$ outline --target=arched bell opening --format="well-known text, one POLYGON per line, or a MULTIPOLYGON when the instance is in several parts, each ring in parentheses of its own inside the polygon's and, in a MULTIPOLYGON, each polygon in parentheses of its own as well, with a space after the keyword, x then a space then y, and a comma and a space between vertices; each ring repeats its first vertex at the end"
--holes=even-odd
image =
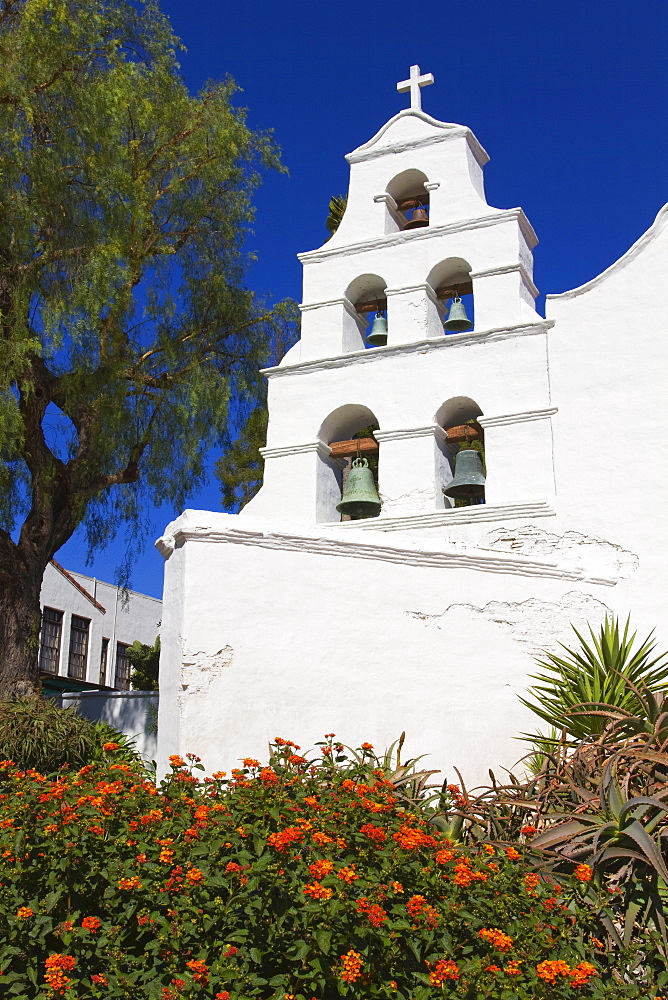
MULTIPOLYGON (((438 327, 438 334, 444 333, 448 335, 474 329, 474 301, 471 274, 471 266, 464 258, 450 257, 436 265, 429 273, 427 281, 433 292, 436 305, 433 321, 434 328, 438 327)), ((436 328, 431 334, 436 336, 436 328)))
POLYGON ((333 411, 323 422, 318 433, 318 438, 330 446, 331 452, 327 457, 321 456, 318 485, 318 521, 345 521, 377 516, 381 506, 378 494, 378 470, 379 446, 373 434, 379 425, 373 411, 360 404, 347 404, 333 411))
POLYGON ((388 332, 386 282, 381 276, 373 274, 365 274, 356 278, 348 287, 345 294, 347 299, 353 306, 360 337, 360 348, 371 348, 386 345, 388 332))
POLYGON ((445 431, 445 437, 437 439, 436 470, 437 494, 443 496, 443 509, 484 504, 486 469, 484 442, 484 431, 477 418, 483 414, 480 406, 470 397, 458 396, 451 398, 442 404, 435 416, 435 422, 445 431))
POLYGON ((408 169, 394 177, 386 187, 386 193, 393 199, 388 206, 388 215, 386 227, 386 232, 401 231, 411 231, 427 227, 429 223, 430 200, 429 191, 425 188, 428 178, 423 172, 417 169, 408 169))

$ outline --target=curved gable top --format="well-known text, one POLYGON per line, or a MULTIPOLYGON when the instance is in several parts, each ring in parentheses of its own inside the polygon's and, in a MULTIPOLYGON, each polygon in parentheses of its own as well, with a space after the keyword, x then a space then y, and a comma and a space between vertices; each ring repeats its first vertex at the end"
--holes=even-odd
POLYGON ((392 152, 429 145, 438 142, 465 137, 478 163, 482 166, 489 161, 489 156, 468 127, 439 121, 421 111, 405 109, 391 119, 368 141, 346 156, 347 162, 351 164, 374 158, 392 152))
POLYGON ((554 293, 546 295, 546 301, 559 300, 566 300, 577 297, 591 290, 604 283, 606 279, 613 276, 616 272, 621 271, 626 267, 638 256, 651 246, 661 235, 668 222, 668 204, 666 204, 659 211, 653 223, 647 231, 617 260, 602 272, 582 285, 570 290, 560 293, 554 293))

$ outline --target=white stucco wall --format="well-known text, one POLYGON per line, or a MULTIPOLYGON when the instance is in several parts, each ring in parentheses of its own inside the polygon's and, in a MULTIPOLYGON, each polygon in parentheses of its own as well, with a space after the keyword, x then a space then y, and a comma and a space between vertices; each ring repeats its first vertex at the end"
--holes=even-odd
POLYGON ((149 763, 156 759, 157 747, 157 717, 159 697, 158 692, 131 691, 115 692, 66 692, 60 697, 63 708, 76 706, 80 715, 95 721, 104 721, 134 741, 137 752, 149 763))
POLYGON ((545 321, 534 312, 531 251, 536 239, 520 209, 502 211, 485 205, 481 176, 486 155, 468 130, 404 111, 351 156, 350 200, 343 224, 325 248, 305 254, 303 340, 268 374, 270 415, 263 488, 239 516, 189 510, 167 528, 158 545, 166 558, 158 762, 161 768, 170 753, 197 752, 209 769, 229 769, 245 755, 261 756, 275 734, 307 744, 331 730, 349 744, 368 739, 381 750, 406 730, 408 753, 423 753, 451 779, 456 764, 469 782, 485 781, 488 767, 511 766, 523 751, 514 736, 541 725, 518 703, 540 650, 572 641, 570 626, 598 625, 607 611, 631 618, 642 635, 656 627, 660 646, 668 647, 662 612, 665 603, 667 408, 665 397, 668 236, 667 211, 623 259, 583 288, 549 298, 545 321), (334 519, 337 467, 328 446, 367 423, 370 412, 379 424, 379 490, 383 504, 379 518, 342 523, 334 519), (485 431, 486 504, 457 510, 444 501, 441 487, 450 475, 444 427, 453 426, 459 396, 473 406, 485 431), (429 328, 427 275, 450 255, 471 264, 475 310, 474 330, 449 336, 429 328), (365 351, 350 333, 346 288, 364 273, 387 280, 389 345, 365 351), (406 232, 387 231, 387 201, 375 199, 402 169, 420 169, 432 185, 430 227, 406 232))

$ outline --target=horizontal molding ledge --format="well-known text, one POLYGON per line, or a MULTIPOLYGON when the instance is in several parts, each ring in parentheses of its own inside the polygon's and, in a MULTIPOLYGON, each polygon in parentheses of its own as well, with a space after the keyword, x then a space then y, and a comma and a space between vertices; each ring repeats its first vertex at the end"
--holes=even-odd
POLYGON ((331 452, 331 447, 320 440, 315 440, 317 441, 280 447, 268 448, 270 447, 259 448, 259 451, 265 460, 269 459, 309 453, 314 453, 326 458, 330 456, 331 452))
POLYGON ((480 416, 476 418, 483 428, 508 425, 544 419, 548 419, 558 412, 558 407, 540 409, 511 414, 495 416, 480 416))
POLYGON ((374 437, 381 443, 388 441, 419 438, 422 437, 435 437, 444 442, 447 436, 443 428, 436 424, 430 424, 421 427, 404 429, 385 430, 374 430, 374 437))
POLYGON ((478 279, 511 273, 518 272, 522 280, 534 299, 538 296, 539 292, 527 270, 523 263, 519 263, 481 270, 482 271, 472 272, 470 276, 472 281, 478 279))
POLYGON ((341 528, 348 531, 360 530, 403 531, 502 520, 515 520, 519 518, 551 517, 556 515, 556 511, 547 501, 539 500, 528 503, 499 505, 484 504, 461 508, 453 508, 422 514, 391 517, 380 517, 348 522, 330 522, 328 527, 341 528))
POLYGON ((447 543, 443 549, 421 549, 384 544, 375 539, 366 543, 351 537, 323 536, 273 529, 231 527, 226 529, 192 527, 176 528, 173 536, 165 536, 156 543, 163 555, 167 556, 183 542, 236 545, 327 557, 361 559, 415 567, 424 567, 442 570, 467 570, 500 575, 551 578, 613 586, 617 581, 606 577, 592 577, 579 570, 560 568, 556 561, 506 553, 501 554, 485 549, 463 548, 447 543))
POLYGON ((435 351, 454 349, 475 344, 483 344, 518 337, 544 334, 554 326, 555 321, 539 319, 539 321, 485 330, 446 335, 407 343, 356 351, 347 354, 266 368, 260 372, 268 378, 272 378, 303 374, 315 371, 368 363, 395 356, 399 357, 417 353, 429 353, 435 351))
POLYGON ((323 262, 335 257, 352 255, 376 249, 402 245, 412 241, 428 240, 467 231, 472 231, 510 222, 516 221, 520 227, 531 248, 537 244, 537 238, 526 216, 521 208, 513 208, 437 226, 429 226, 409 231, 405 230, 338 247, 323 248, 302 253, 297 255, 301 263, 306 264, 323 262))

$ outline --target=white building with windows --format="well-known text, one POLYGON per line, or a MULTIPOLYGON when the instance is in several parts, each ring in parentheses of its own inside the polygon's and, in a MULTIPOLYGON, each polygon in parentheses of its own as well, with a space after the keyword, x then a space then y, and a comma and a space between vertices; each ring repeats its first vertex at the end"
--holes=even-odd
POLYGON ((126 600, 122 588, 78 573, 69 572, 53 560, 45 572, 41 592, 42 624, 40 638, 39 663, 43 689, 54 691, 75 691, 102 688, 126 691, 130 688, 130 665, 126 649, 136 640, 152 646, 159 632, 162 604, 160 600, 128 590, 126 600))
POLYGON ((660 646, 668 647, 664 610, 666 599, 668 412, 664 385, 668 350, 668 205, 626 255, 580 288, 547 297, 545 318, 536 311, 532 251, 538 240, 522 208, 500 209, 487 205, 482 179, 488 155, 468 127, 434 119, 421 110, 420 87, 432 80, 411 68, 411 104, 347 157, 351 176, 346 213, 336 234, 320 248, 300 255, 304 271, 301 340, 269 371, 269 420, 263 488, 239 515, 188 510, 168 526, 157 544, 165 558, 159 732, 159 768, 171 753, 197 752, 209 769, 235 767, 241 757, 265 755, 268 740, 278 734, 307 745, 331 730, 348 745, 369 739, 380 751, 406 730, 408 753, 427 753, 429 764, 451 776, 455 764, 469 781, 485 780, 488 767, 511 766, 523 752, 515 737, 538 723, 519 702, 540 651, 574 638, 569 626, 597 626, 607 612, 627 616, 642 635, 656 627, 660 646), (377 457, 378 516, 344 521, 337 509, 360 432, 366 452, 377 457), (466 505, 448 496, 467 434, 485 451, 485 501, 466 505), (379 313, 388 330, 370 346, 365 338, 370 316, 379 313), (453 302, 460 297, 472 323, 452 329, 453 302))

